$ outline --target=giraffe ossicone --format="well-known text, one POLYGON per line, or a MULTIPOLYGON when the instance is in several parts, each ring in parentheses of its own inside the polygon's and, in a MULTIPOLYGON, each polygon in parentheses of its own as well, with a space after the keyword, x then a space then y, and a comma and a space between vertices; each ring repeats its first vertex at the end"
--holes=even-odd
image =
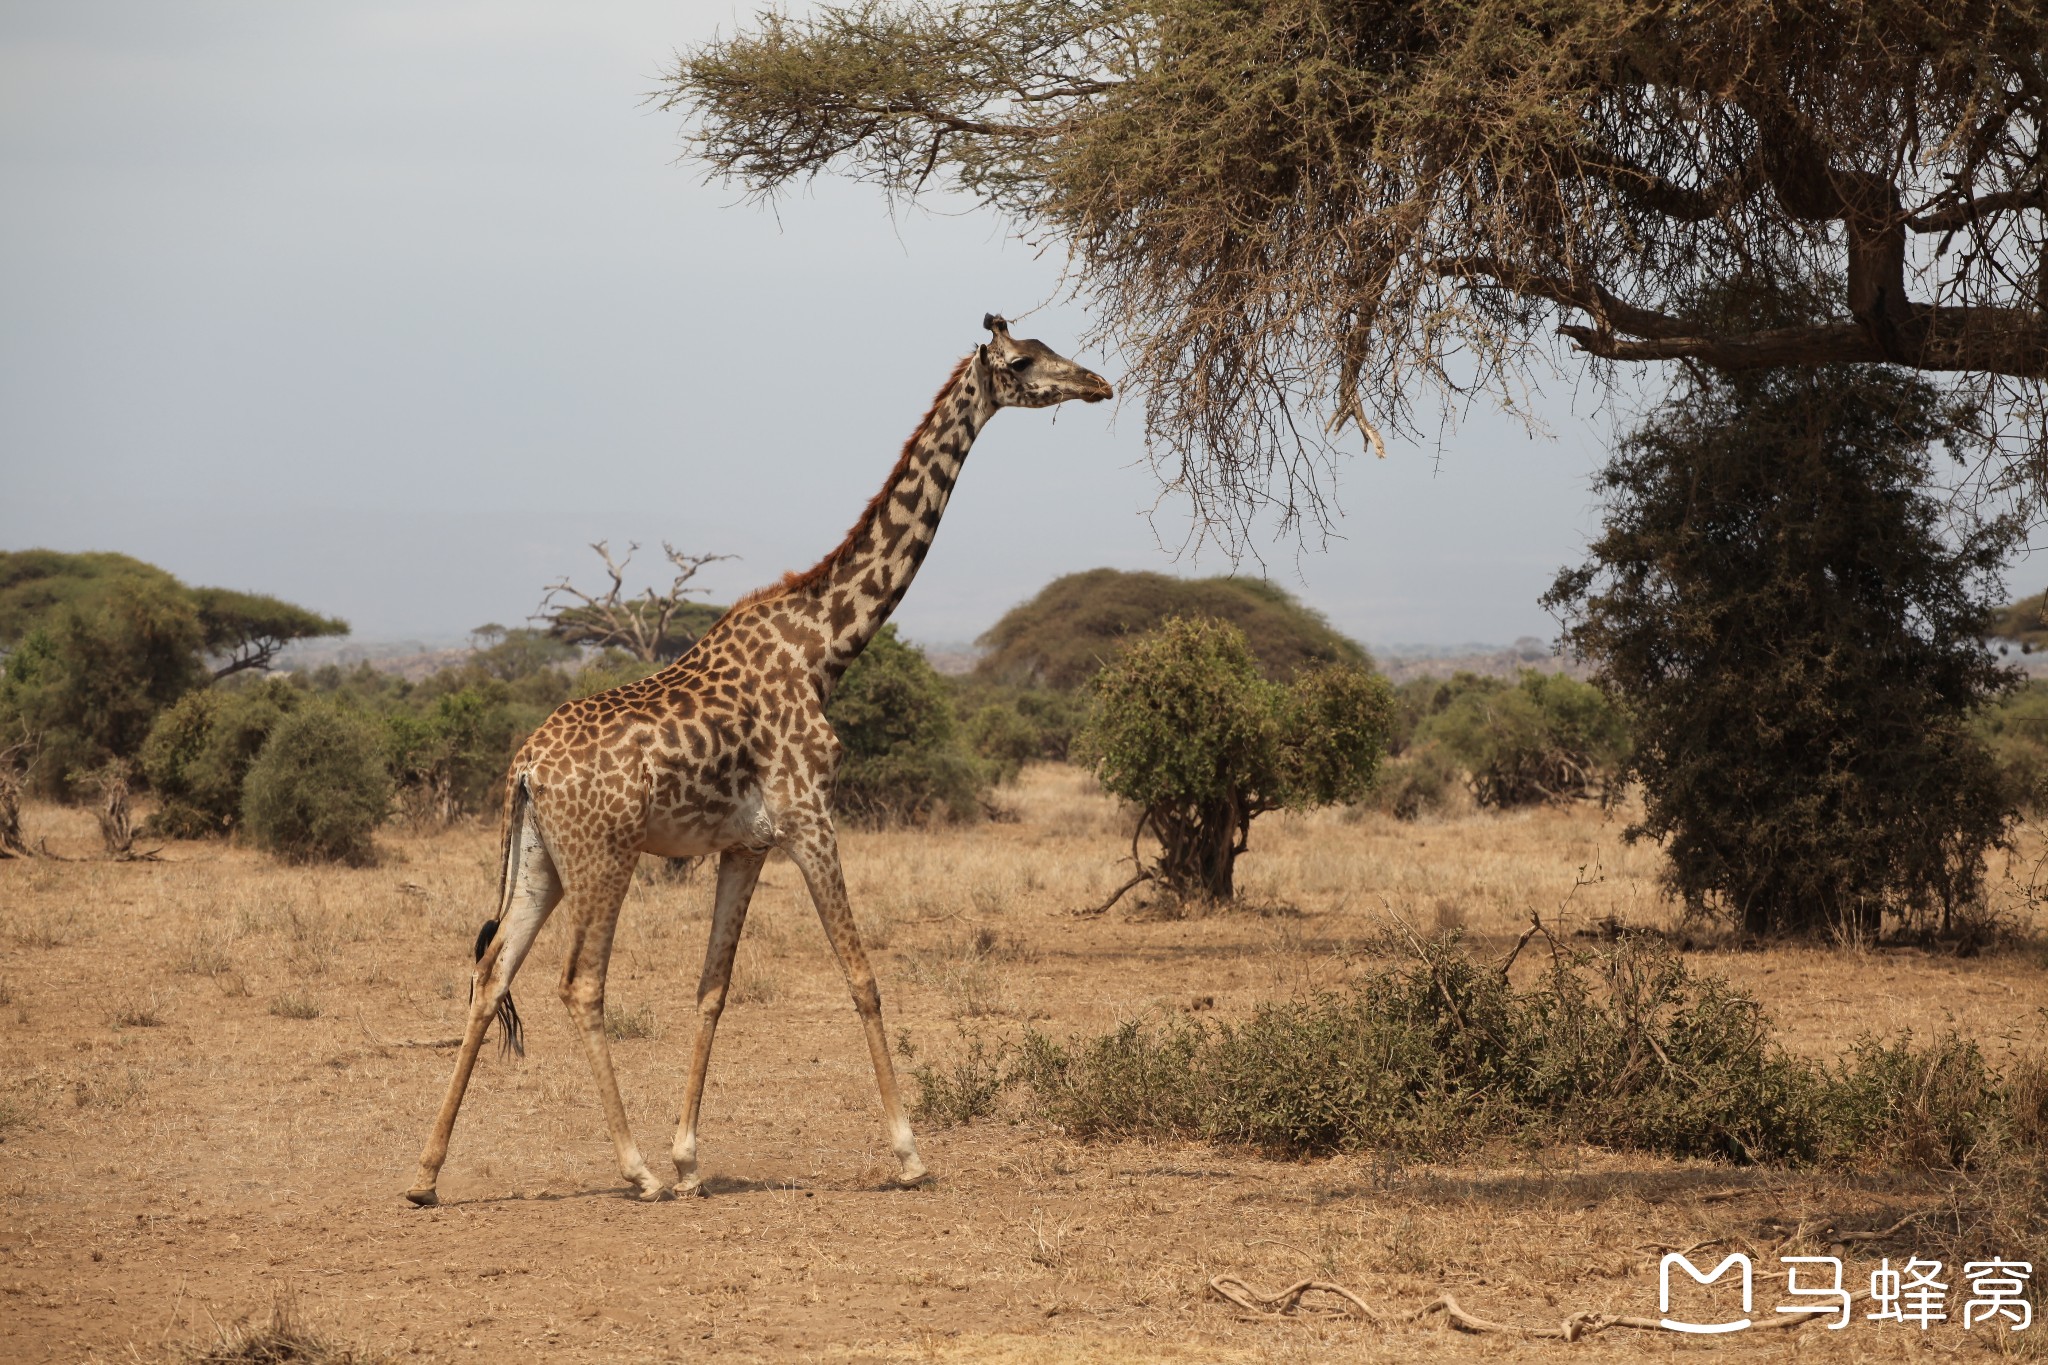
POLYGON ((461 1103, 493 1017, 516 1018, 509 1006, 511 984, 543 924, 564 905, 570 941, 559 993, 585 1046, 622 1174, 648 1200, 670 1190, 644 1163, 627 1123, 603 1026, 604 981, 619 912, 639 855, 719 856, 715 905, 698 992, 698 1022, 672 1155, 680 1189, 698 1188, 697 1122, 712 1047, 750 897, 768 854, 781 849, 802 874, 854 999, 875 1072, 900 1184, 915 1184, 926 1176, 898 1090, 882 1022, 879 992, 848 902, 828 800, 841 746, 823 712, 835 684, 900 602, 928 550, 974 438, 998 409, 1110 399, 1110 384, 1036 340, 1013 339, 1002 316, 984 316, 991 338, 959 363, 903 449, 888 479, 840 544, 811 568, 743 598, 675 663, 652 677, 560 706, 525 743, 509 768, 500 895, 495 932, 479 938, 469 1019, 449 1085, 407 1199, 430 1206, 461 1103))

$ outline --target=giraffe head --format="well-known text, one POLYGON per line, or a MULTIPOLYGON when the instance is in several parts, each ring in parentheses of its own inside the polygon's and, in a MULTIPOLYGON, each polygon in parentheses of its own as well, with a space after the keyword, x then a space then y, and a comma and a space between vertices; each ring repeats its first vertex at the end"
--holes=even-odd
POLYGON ((1098 402, 1113 396, 1113 387, 1099 375, 1059 355, 1036 339, 1012 339, 1006 322, 1000 315, 985 315, 983 325, 991 331, 991 340, 979 348, 981 362, 990 376, 991 393, 998 407, 1046 407, 1077 398, 1087 402, 1098 402))

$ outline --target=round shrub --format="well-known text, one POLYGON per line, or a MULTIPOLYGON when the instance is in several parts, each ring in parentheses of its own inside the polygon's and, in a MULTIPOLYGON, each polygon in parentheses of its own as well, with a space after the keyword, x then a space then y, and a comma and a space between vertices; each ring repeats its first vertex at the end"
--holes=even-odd
POLYGON ((300 704, 303 694, 282 679, 266 679, 252 686, 216 686, 189 693, 156 719, 141 750, 141 767, 161 805, 145 826, 145 832, 161 837, 199 838, 226 833, 238 819, 246 776, 277 725, 300 704))
POLYGON ((383 735, 369 720, 324 703, 302 707, 278 725, 248 774, 242 800, 242 821, 258 846, 292 861, 331 861, 363 864, 373 860, 372 833, 386 816, 392 787, 383 760, 383 735))
POLYGON ((842 678, 825 710, 843 746, 834 788, 834 805, 845 818, 866 823, 974 818, 980 814, 979 798, 989 786, 985 765, 968 750, 958 728, 944 681, 919 650, 899 639, 893 625, 883 627, 842 678))
POLYGON ((1285 685, 1265 680, 1242 630, 1223 621, 1175 618, 1134 642, 1091 682, 1091 716, 1074 747, 1106 789, 1143 810, 1142 822, 1161 843, 1158 861, 1139 873, 1183 899, 1233 900, 1235 859, 1246 850, 1251 822, 1266 810, 1305 809, 1357 801, 1370 789, 1386 742, 1392 696, 1384 681, 1360 667, 1341 666, 1305 671, 1285 685))

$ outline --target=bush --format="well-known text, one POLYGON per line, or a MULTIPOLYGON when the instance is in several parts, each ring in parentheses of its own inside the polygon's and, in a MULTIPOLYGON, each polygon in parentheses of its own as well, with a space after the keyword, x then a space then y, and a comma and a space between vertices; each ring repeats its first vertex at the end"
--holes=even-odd
POLYGON ((1985 854, 2006 838, 2016 795, 1972 728, 1972 718, 2015 681, 1983 646, 2003 561, 2024 532, 2017 518, 1973 520, 1933 486, 1931 447, 1967 422, 1925 382, 1874 366, 1805 371, 1694 372, 1683 389, 1624 442, 1599 479, 1608 499, 1607 527, 1585 566, 1560 575, 1545 601, 1572 620, 1566 639, 1600 668, 1603 685, 1629 706, 1637 734, 1630 768, 1644 788, 1644 815, 1629 833, 1666 842, 1669 885, 1691 911, 1726 914, 1746 932, 1878 933, 1887 915, 1944 928, 1981 894, 1985 854))
POLYGON ((980 813, 979 799, 989 786, 987 768, 965 747, 944 681, 916 649, 900 640, 893 625, 885 625, 840 681, 825 710, 842 744, 842 754, 834 789, 834 808, 850 819, 868 823, 972 818, 980 813))
POLYGON ((157 719, 142 747, 141 767, 161 805, 145 825, 146 832, 160 837, 199 838, 227 833, 239 819, 246 776, 277 725, 300 706, 305 694, 282 679, 268 679, 249 687, 218 686, 188 694, 157 719))
POLYGON ((1452 694, 1442 709, 1418 725, 1417 742, 1435 744, 1468 771, 1475 798, 1481 806, 1512 807, 1614 794, 1630 745, 1626 720, 1598 688, 1560 675, 1525 670, 1516 686, 1469 686, 1452 694))
POLYGON ((966 717, 965 732, 970 748, 990 766, 990 779, 997 784, 1011 781, 1026 763, 1037 761, 1067 762, 1073 739, 1087 718, 1087 701, 1082 695, 1043 688, 997 685, 969 678, 950 680, 957 712, 966 717))
POLYGON ((1950 1037, 1922 1050, 1908 1038, 1863 1041, 1845 1064, 1831 1068, 1790 1055, 1774 1042, 1769 1018, 1755 1001, 1717 978, 1695 976, 1668 947, 1628 938, 1601 954, 1562 955, 1536 985, 1522 991, 1445 939, 1423 946, 1418 960, 1337 991, 1265 1004, 1240 1023, 1126 1022, 1108 1034, 1060 1041, 1029 1030, 1004 1081, 1028 1091, 1030 1107, 1077 1138, 1194 1137, 1297 1156, 1371 1148, 1442 1159, 1485 1137, 1587 1142, 1618 1149, 1753 1162, 1960 1168, 2042 1148, 2040 1070, 2021 1066, 2001 1082, 1973 1046, 1950 1037))
POLYGON ((258 846, 292 861, 334 861, 363 864, 373 860, 372 834, 386 816, 392 788, 384 763, 383 736, 373 722, 328 703, 314 701, 280 721, 249 772, 242 800, 242 822, 258 846))
POLYGON ((1249 825, 1260 813, 1281 808, 1303 809, 1356 800, 1370 787, 1385 743, 1390 698, 1384 681, 1360 668, 1336 667, 1303 673, 1285 687, 1262 678, 1243 632, 1223 622, 1175 619, 1133 644, 1091 684, 1092 710, 1075 748, 1109 791, 1138 806, 1161 846, 1158 862, 1143 871, 1175 895, 1227 900, 1234 895, 1234 862, 1247 846, 1249 825))
MULTIPOLYGON (((1006 1049, 999 1045, 992 1047, 980 1037, 963 1039, 963 1048, 950 1065, 943 1067, 927 1063, 913 1065, 910 1073, 919 1086, 919 1094, 912 1107, 912 1117, 920 1122, 946 1126, 959 1126, 993 1115, 1004 1083, 1002 1065, 1006 1049)), ((907 1060, 915 1060, 906 1038, 899 1048, 907 1060)))
POLYGON ((1424 814, 1441 810, 1449 804, 1460 777, 1460 771, 1438 744, 1414 746, 1384 763, 1367 798, 1374 807, 1404 821, 1415 820, 1424 814))
POLYGON ((540 718, 514 705, 507 684, 494 679, 473 683, 437 697, 423 713, 397 712, 385 717, 388 762, 405 809, 415 818, 430 818, 443 823, 490 808, 502 796, 505 774, 515 751, 540 718))
POLYGON ((230 674, 265 666, 291 639, 345 633, 347 625, 264 596, 210 588, 190 589, 162 570, 120 554, 73 554, 33 550, 0 553, 0 651, 7 651, 0 675, 0 735, 35 737, 39 751, 29 779, 39 793, 69 799, 77 796, 75 777, 103 769, 111 759, 136 760, 157 718, 185 695, 230 674))
POLYGON ((2007 780, 2013 799, 2025 809, 2038 813, 2048 808, 2048 684, 2032 680, 1979 711, 1971 724, 1978 741, 1985 746, 2007 780))

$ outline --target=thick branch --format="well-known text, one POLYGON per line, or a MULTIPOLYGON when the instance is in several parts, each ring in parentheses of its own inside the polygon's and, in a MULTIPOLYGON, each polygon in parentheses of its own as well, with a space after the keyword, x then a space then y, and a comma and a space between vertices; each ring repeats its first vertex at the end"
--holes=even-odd
POLYGON ((2048 208, 2048 191, 2036 188, 2029 190, 2011 190, 1966 199, 1935 210, 1924 211, 1906 219, 1906 226, 1916 233, 1926 234, 1958 230, 1993 214, 2016 211, 2039 211, 2048 208))
POLYGON ((212 680, 217 682, 238 673, 254 669, 269 671, 277 655, 288 641, 281 637, 261 636, 243 642, 230 656, 227 661, 213 671, 212 680))

